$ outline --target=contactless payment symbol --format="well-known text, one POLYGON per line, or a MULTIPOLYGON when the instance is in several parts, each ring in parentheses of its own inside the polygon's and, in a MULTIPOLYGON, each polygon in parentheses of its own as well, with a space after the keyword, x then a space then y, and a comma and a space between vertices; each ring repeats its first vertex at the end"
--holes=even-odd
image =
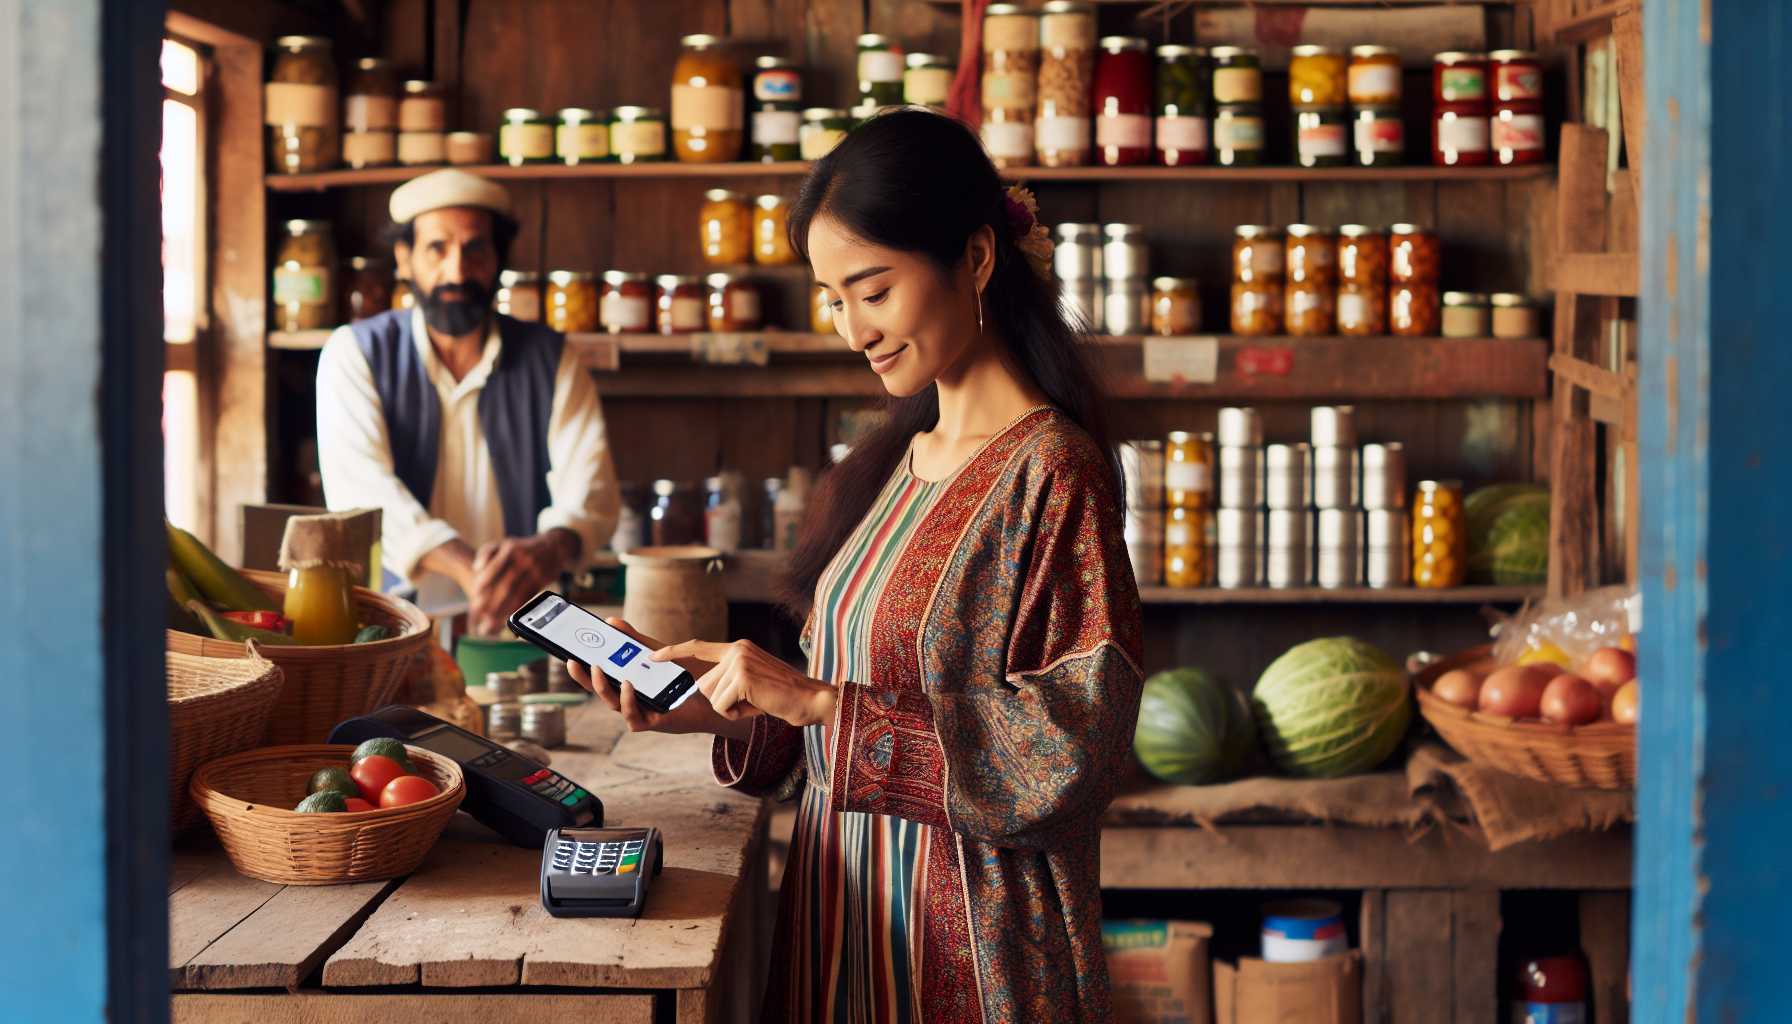
POLYGON ((604 645, 604 638, 594 630, 580 630, 577 635, 578 641, 584 646, 591 649, 601 649, 604 645))
POLYGON ((643 650, 638 645, 631 643, 623 643, 608 659, 611 663, 619 667, 626 667, 633 658, 643 650))

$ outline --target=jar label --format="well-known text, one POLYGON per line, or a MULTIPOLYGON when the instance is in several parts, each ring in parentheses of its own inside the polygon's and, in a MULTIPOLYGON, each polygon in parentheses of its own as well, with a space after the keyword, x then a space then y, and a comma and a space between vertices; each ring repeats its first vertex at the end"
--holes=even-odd
POLYGON ((347 96, 344 105, 344 130, 352 132, 392 131, 398 127, 398 101, 395 97, 375 95, 357 94, 347 96))
POLYGON ((762 146, 798 144, 801 130, 801 117, 797 111, 757 111, 752 116, 752 142, 762 146))
POLYGON ((1219 117, 1213 126, 1216 148, 1232 150, 1261 150, 1263 143, 1263 128, 1261 119, 1257 117, 1232 115, 1219 117))
POLYGON ((609 154, 609 131, 607 125, 582 123, 570 125, 564 124, 557 126, 555 134, 556 151, 559 157, 586 160, 602 159, 609 154))
POLYGON ((943 106, 947 101, 953 74, 944 68, 918 68, 907 70, 904 79, 904 98, 906 103, 918 105, 943 106))
POLYGON ((1482 69, 1473 67, 1447 67, 1440 72, 1439 90, 1443 101, 1448 103, 1483 100, 1487 97, 1485 76, 1482 69))
POLYGON ((1261 93, 1261 72, 1256 68, 1241 67, 1237 68, 1216 68, 1213 75, 1213 92, 1216 103, 1238 103, 1259 101, 1261 93))
POLYGON ((803 125, 800 134, 802 159, 811 161, 818 160, 825 156, 844 138, 846 134, 843 130, 824 128, 812 123, 803 125))
POLYGON ((400 101, 398 117, 400 132, 442 132, 446 127, 446 103, 440 96, 411 96, 400 101))
POLYGON ((445 136, 438 132, 401 132, 398 137, 397 151, 400 164, 410 165, 431 164, 445 162, 445 136))
POLYGON ((1096 34, 1095 18, 1089 13, 1078 12, 1063 14, 1044 14, 1041 19, 1041 42, 1044 50, 1091 51, 1095 48, 1096 34))
POLYGON ((1299 129, 1297 139, 1300 155, 1304 157, 1316 157, 1343 156, 1346 152, 1346 134, 1343 124, 1316 124, 1303 126, 1299 129))
POLYGON ((554 153, 554 133, 548 125, 536 124, 508 123, 501 126, 499 136, 499 149, 501 157, 508 159, 550 159, 554 153))
POLYGON ((1166 524, 1164 543, 1167 548, 1185 548, 1195 546, 1195 540, 1193 525, 1185 522, 1170 522, 1166 524))
POLYGON ((741 324, 757 324, 761 318, 761 305, 758 290, 749 286, 728 289, 726 298, 728 318, 741 324))
POLYGON ((759 71, 753 79, 753 91, 755 99, 762 102, 799 102, 801 97, 801 78, 799 73, 793 69, 776 68, 759 71))
POLYGON ((316 127, 330 124, 334 118, 335 91, 331 86, 278 82, 270 82, 265 85, 265 123, 271 125, 290 125, 304 127, 316 127))
POLYGON ((1206 492, 1210 490, 1211 482, 1211 472, 1208 464, 1196 462, 1172 461, 1166 463, 1165 474, 1165 485, 1168 490, 1187 492, 1206 492))
POLYGON ((886 50, 870 50, 860 52, 858 56, 858 75, 861 83, 880 83, 899 82, 903 80, 905 67, 903 56, 898 53, 886 50))
POLYGON ((1522 1004, 1524 1024, 1586 1024, 1587 1020, 1584 1004, 1579 1002, 1569 1003, 1545 1003, 1527 1002, 1522 1004))
POLYGON ((1347 78, 1349 99, 1355 104, 1385 103, 1392 104, 1398 101, 1402 92, 1401 68, 1393 64, 1354 64, 1349 67, 1347 78))
POLYGON ((1030 53, 1036 51, 1038 46, 1037 35, 1039 31, 1037 19, 1031 16, 999 15, 985 18, 983 24, 983 48, 986 53, 1005 51, 1030 53))
POLYGON ((1544 122, 1541 115, 1517 113, 1505 111, 1491 121, 1492 146, 1496 150, 1503 152, 1541 151, 1544 147, 1544 122))
POLYGON ((1034 106, 1036 98, 1036 76, 1030 72, 991 71, 984 74, 982 80, 982 102, 986 111, 1003 110, 1027 110, 1034 106))
POLYGON ((665 126, 662 121, 634 121, 630 122, 618 122, 611 127, 611 148, 617 156, 650 157, 663 155, 666 149, 665 126))
POLYGON ((648 331, 651 325, 651 313, 648 299, 641 296, 630 296, 613 290, 604 295, 600 303, 600 318, 602 324, 608 331, 638 333, 648 331))
POLYGON ((388 131, 371 132, 349 132, 343 136, 342 148, 344 164, 356 168, 391 164, 396 160, 397 148, 397 138, 395 133, 388 131))
POLYGON ((1070 151, 1075 152, 1087 152, 1090 148, 1091 128, 1089 119, 1082 117, 1053 117, 1039 117, 1036 127, 1036 145, 1041 153, 1070 151))
POLYGON ((311 305, 324 303, 329 295, 331 271, 323 266, 279 266, 273 272, 273 302, 282 306, 290 304, 311 305))
POLYGON ((697 297, 673 297, 668 304, 667 318, 670 328, 677 332, 691 332, 702 331, 707 324, 707 304, 704 299, 697 297))
POLYGON ((1132 148, 1145 149, 1151 147, 1151 136, 1152 118, 1141 114, 1104 114, 1096 119, 1096 144, 1103 148, 1132 148))
POLYGON ((1156 130, 1157 148, 1166 151, 1205 153, 1209 144, 1209 123, 1207 117, 1167 116, 1156 118, 1156 130))
POLYGON ((1463 152, 1485 152, 1489 146, 1489 118, 1483 115, 1460 115, 1449 112, 1440 113, 1437 125, 1437 147, 1446 153, 1463 152))
POLYGON ((1393 118, 1363 118, 1355 122, 1354 131, 1356 150, 1362 153, 1398 153, 1404 150, 1404 126, 1400 120, 1393 118))
POLYGON ((539 288, 528 286, 501 289, 497 299, 497 311, 518 320, 533 322, 538 322, 541 318, 541 294, 539 288))
POLYGON ((1010 159, 1029 159, 1034 152, 1032 124, 1023 121, 1001 122, 985 120, 981 130, 984 146, 991 157, 1010 159))
POLYGON ((1364 329, 1370 327, 1370 304, 1367 296, 1359 292, 1349 291, 1341 291, 1336 298, 1338 327, 1342 331, 1348 331, 1353 328, 1364 329))
POLYGON ((737 89, 714 86, 696 86, 685 84, 676 84, 672 87, 671 122, 674 131, 701 129, 722 131, 739 130, 742 125, 742 92, 737 89))
POLYGON ((1495 87, 1499 100, 1506 101, 1542 100, 1544 92, 1542 69, 1532 65, 1518 64, 1508 64, 1495 67, 1495 87))

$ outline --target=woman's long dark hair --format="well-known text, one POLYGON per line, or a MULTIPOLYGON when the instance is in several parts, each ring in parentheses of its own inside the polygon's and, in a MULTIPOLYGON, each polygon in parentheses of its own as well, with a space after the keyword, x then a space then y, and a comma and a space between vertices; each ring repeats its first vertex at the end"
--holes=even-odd
MULTIPOLYGON (((1123 494, 1120 465, 1107 431, 1100 388, 1079 342, 1079 334, 1062 312, 1055 284, 1036 273, 1019 247, 1002 180, 973 133, 962 123, 937 113, 911 108, 889 112, 858 127, 812 169, 788 215, 792 246, 806 258, 809 227, 824 213, 858 238, 882 247, 924 255, 945 274, 963 263, 970 238, 980 228, 989 227, 995 238, 993 270, 982 295, 982 315, 1005 343, 1008 357, 1051 401, 1094 439, 1108 460, 1117 499, 1123 494)), ((931 385, 914 396, 887 400, 882 424, 858 442, 848 457, 823 475, 810 499, 784 583, 785 608, 800 619, 806 616, 821 574, 896 469, 914 434, 934 428, 938 418, 938 387, 931 385)))

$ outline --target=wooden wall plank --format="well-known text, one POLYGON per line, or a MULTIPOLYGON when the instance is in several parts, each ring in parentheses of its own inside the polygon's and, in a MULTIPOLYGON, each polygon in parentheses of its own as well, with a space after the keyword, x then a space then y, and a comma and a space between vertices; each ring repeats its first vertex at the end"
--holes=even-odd
POLYGON ((1452 967, 1449 973, 1453 986, 1453 1024, 1497 1024, 1499 1004, 1499 938, 1501 930, 1500 892, 1494 889, 1474 888, 1450 892, 1452 932, 1452 967))
POLYGON ((1386 893, 1386 946, 1387 992, 1390 1024, 1434 1024, 1449 1017, 1453 1004, 1452 893, 1434 890, 1394 890, 1386 893))
POLYGON ((1388 1024, 1390 1009, 1387 938, 1387 890, 1371 889, 1363 891, 1359 912, 1359 934, 1358 945, 1363 957, 1363 985, 1362 1024, 1388 1024))
POLYGON ((1582 893, 1579 899, 1581 948, 1588 958, 1593 1009, 1589 1024, 1627 1024, 1630 1018, 1626 983, 1630 965, 1630 894, 1626 892, 1582 893))

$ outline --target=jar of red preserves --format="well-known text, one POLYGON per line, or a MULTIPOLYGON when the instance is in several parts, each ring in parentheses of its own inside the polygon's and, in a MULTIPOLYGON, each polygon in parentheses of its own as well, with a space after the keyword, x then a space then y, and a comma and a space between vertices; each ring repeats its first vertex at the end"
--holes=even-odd
POLYGON ((1542 102, 1544 98, 1544 80, 1541 62, 1536 52, 1513 49, 1492 51, 1488 56, 1490 78, 1490 99, 1495 103, 1542 102))
POLYGON ((1095 73, 1096 146, 1097 162, 1105 166, 1129 166, 1147 164, 1151 158, 1154 72, 1149 45, 1145 39, 1111 35, 1100 40, 1095 73))
POLYGON ((1544 159, 1545 137, 1545 125, 1540 103, 1533 101, 1496 101, 1493 114, 1489 122, 1489 140, 1491 161, 1503 165, 1513 165, 1539 163, 1544 159))
POLYGON ((708 275, 709 297, 708 327, 712 332, 734 332, 758 330, 764 325, 759 290, 749 281, 731 274, 716 273, 708 275))
POLYGON ((1433 77, 1433 100, 1435 104, 1477 104, 1485 112, 1490 96, 1487 79, 1488 59, 1485 54, 1457 51, 1439 52, 1434 56, 1433 77))
POLYGON ((604 273, 599 308, 599 318, 602 328, 609 333, 648 333, 654 329, 656 299, 654 285, 647 274, 612 270, 604 273))
POLYGON ((1522 990, 1522 1009, 1527 1021, 1583 1021, 1588 1019, 1587 1006, 1590 984, 1585 959, 1577 951, 1568 955, 1529 959, 1524 962, 1519 979, 1522 990))
POLYGON ((1433 130, 1433 161, 1436 166, 1482 166, 1490 163, 1490 119, 1484 104, 1440 104, 1435 108, 1433 130))
POLYGON ((694 275, 662 275, 657 278, 657 327, 660 334, 682 334, 703 332, 707 326, 708 308, 708 293, 702 278, 694 275))

